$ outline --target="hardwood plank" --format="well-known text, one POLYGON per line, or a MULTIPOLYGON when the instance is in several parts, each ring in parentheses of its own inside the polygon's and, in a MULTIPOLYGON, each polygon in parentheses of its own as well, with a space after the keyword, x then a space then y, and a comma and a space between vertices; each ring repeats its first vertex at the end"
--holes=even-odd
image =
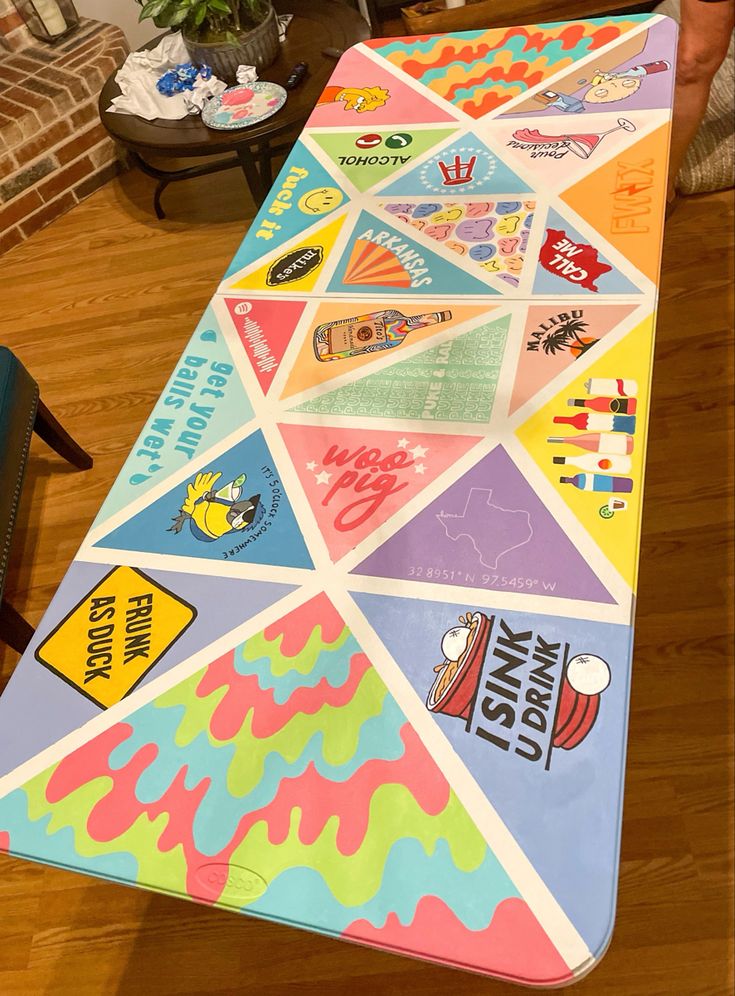
MULTIPOLYGON (((733 474, 733 193, 685 199, 670 220, 666 236, 646 487, 617 930, 606 958, 574 991, 601 996, 700 996, 732 992, 733 474)), ((173 186, 166 192, 169 220, 157 223, 150 208, 152 182, 131 173, 118 178, 54 225, 1 258, 0 335, 37 377, 48 405, 95 458, 94 470, 78 475, 35 439, 6 590, 16 607, 37 623, 255 211, 238 173, 173 186)), ((192 996, 250 991, 264 996, 353 994, 499 994, 519 991, 506 985, 311 935, 5 857, 0 864, 0 990, 4 995, 150 993, 192 996)), ((7 679, 17 656, 3 649, 0 674, 7 679)))

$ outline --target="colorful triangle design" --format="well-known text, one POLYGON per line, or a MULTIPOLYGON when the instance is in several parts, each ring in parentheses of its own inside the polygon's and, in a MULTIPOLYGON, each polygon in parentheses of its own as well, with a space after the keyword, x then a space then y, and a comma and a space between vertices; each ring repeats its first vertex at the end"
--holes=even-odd
POLYGON ((539 251, 539 261, 534 279, 533 294, 563 295, 568 298, 571 293, 587 296, 591 294, 640 294, 640 290, 612 264, 597 246, 592 244, 565 219, 550 207, 548 213, 543 243, 539 251))
POLYGON ((667 178, 665 171, 669 138, 669 125, 665 124, 579 181, 561 196, 564 200, 622 254, 652 281, 657 282, 659 268, 659 250, 665 210, 667 178))
POLYGON ((495 119, 487 126, 494 145, 512 163, 518 163, 533 175, 536 189, 557 191, 569 187, 611 156, 620 156, 633 145, 641 131, 650 126, 650 112, 625 111, 625 116, 618 115, 585 113, 581 118, 575 115, 542 122, 535 118, 519 118, 511 116, 495 119))
POLYGON ((588 356, 590 350, 635 310, 635 305, 596 304, 584 305, 579 304, 572 308, 537 305, 528 308, 519 360, 509 410, 510 415, 533 397, 564 370, 571 366, 583 356, 588 356))
POLYGON ((452 114, 393 73, 391 66, 367 56, 361 44, 351 48, 342 56, 307 123, 307 128, 366 126, 365 130, 369 131, 376 127, 391 125, 405 129, 413 124, 456 123, 452 114))
POLYGON ((257 431, 225 452, 198 466, 189 477, 94 544, 103 549, 132 550, 172 557, 183 556, 209 560, 303 568, 313 567, 279 472, 269 451, 261 431, 257 431))
POLYGON ((228 268, 225 279, 235 274, 263 256, 299 235, 321 218, 325 218, 346 202, 346 195, 334 178, 299 140, 293 148, 228 268))
POLYGON ((388 61, 473 118, 480 119, 588 55, 643 24, 652 15, 625 15, 567 23, 555 23, 463 32, 459 34, 406 37, 364 43, 388 61), (468 66, 474 70, 468 77, 468 66))
POLYGON ((201 453, 253 418, 253 410, 239 377, 218 319, 210 302, 175 369, 154 407, 95 520, 93 529, 181 468, 197 451, 201 453), (196 430, 186 423, 192 418, 196 419, 196 430), (216 377, 216 390, 209 382, 210 377, 216 377))
POLYGON ((313 290, 338 236, 345 218, 344 213, 340 213, 322 227, 312 229, 302 238, 283 246, 283 252, 270 257, 266 264, 243 274, 236 274, 219 289, 226 294, 242 290, 268 291, 279 294, 295 292, 309 292, 313 290))
POLYGON ((148 568, 141 570, 75 561, 70 567, 41 623, 3 694, 0 730, 0 775, 4 775, 98 715, 106 707, 157 678, 295 590, 293 585, 188 574, 148 568), (37 722, 27 722, 30 715, 37 717, 37 722))
POLYGON ((396 418, 471 423, 487 423, 491 415, 511 316, 504 315, 457 336, 351 383, 298 405, 292 410, 325 414, 385 418, 387 413, 396 418))
POLYGON ((421 156, 439 143, 455 133, 456 129, 444 128, 419 129, 410 127, 406 130, 385 129, 372 131, 368 130, 346 131, 310 132, 310 138, 320 146, 337 168, 360 193, 366 191, 421 156))
POLYGON ((435 583, 439 577, 444 584, 609 603, 615 602, 502 447, 498 446, 424 509, 356 568, 354 573, 372 576, 435 583))
MULTIPOLYGON (((677 25, 672 18, 661 18, 643 31, 625 34, 615 46, 591 59, 584 67, 576 66, 567 74, 555 79, 549 87, 516 104, 507 112, 507 116, 538 116, 575 119, 575 129, 582 113, 607 111, 613 114, 626 114, 630 111, 670 108, 674 76, 671 64, 661 56, 676 50, 677 25)), ((642 21, 650 20, 650 15, 644 15, 642 21)))
POLYGON ((305 335, 300 351, 290 372, 282 397, 289 397, 357 370, 371 369, 376 361, 401 355, 404 348, 447 331, 458 325, 474 319, 478 322, 494 309, 485 305, 455 305, 435 312, 435 302, 416 302, 412 307, 382 308, 379 301, 373 299, 366 301, 330 301, 320 304, 305 335), (360 329, 385 332, 396 317, 402 333, 404 320, 408 329, 403 341, 397 340, 391 349, 380 349, 344 356, 327 361, 318 359, 320 339, 325 337, 336 358, 341 348, 359 341, 360 329), (423 320, 432 323, 421 326, 423 320))
POLYGON ((412 295, 486 296, 497 291, 413 240, 405 231, 401 232, 363 210, 352 233, 328 288, 330 292, 369 293, 412 295))
POLYGON ((0 841, 11 853, 31 853, 52 863, 146 886, 154 879, 166 891, 225 908, 271 918, 287 897, 294 922, 314 921, 314 927, 377 945, 400 924, 435 922, 445 927, 448 958, 525 981, 558 982, 572 978, 569 970, 392 695, 326 596, 322 593, 227 652, 30 779, 0 801, 0 841), (243 869, 248 869, 247 892, 241 888, 243 869))
POLYGON ((616 882, 609 869, 618 859, 618 823, 599 816, 616 807, 622 785, 625 746, 618 732, 627 712, 631 631, 627 626, 580 620, 381 595, 352 593, 352 597, 461 759, 592 951, 598 955, 609 939, 613 924, 616 882))
POLYGON ((475 135, 471 132, 453 140, 429 158, 384 188, 380 193, 389 196, 413 195, 422 190, 427 194, 442 197, 455 196, 475 196, 530 192, 531 188, 475 135))
POLYGON ((635 589, 649 392, 649 373, 653 343, 653 318, 649 317, 597 360, 523 424, 516 434, 551 483, 598 545, 631 587, 635 589), (608 412, 568 405, 568 399, 588 400, 607 408, 608 412), (557 417, 578 419, 579 426, 555 422, 557 417), (583 449, 582 444, 590 444, 590 434, 602 451, 583 449), (569 464, 554 464, 553 457, 565 457, 569 464), (568 442, 548 442, 549 437, 564 437, 568 442), (562 483, 561 477, 571 477, 575 483, 562 483), (578 437, 582 440, 579 445, 572 442, 578 437))
POLYGON ((464 259, 464 268, 478 274, 495 276, 512 287, 518 287, 533 222, 536 202, 532 200, 506 199, 497 201, 449 202, 430 201, 418 203, 392 202, 380 205, 386 213, 421 232, 422 237, 437 242, 464 259))
POLYGON ((404 434, 382 430, 282 424, 280 430, 332 559, 336 561, 358 545, 369 535, 380 532, 385 523, 408 502, 478 442, 478 438, 472 437, 408 432, 404 434))
POLYGON ((305 301, 249 299, 227 296, 224 301, 238 336, 263 392, 267 393, 301 317, 305 306, 305 301))

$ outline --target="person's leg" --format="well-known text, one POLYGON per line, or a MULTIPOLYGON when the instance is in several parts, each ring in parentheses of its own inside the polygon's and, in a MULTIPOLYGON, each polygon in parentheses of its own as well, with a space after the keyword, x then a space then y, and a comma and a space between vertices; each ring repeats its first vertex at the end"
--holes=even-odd
POLYGON ((678 48, 669 174, 669 198, 673 198, 675 181, 687 149, 697 131, 705 113, 712 81, 726 55, 735 20, 735 0, 721 0, 715 3, 702 0, 681 0, 681 28, 678 48))

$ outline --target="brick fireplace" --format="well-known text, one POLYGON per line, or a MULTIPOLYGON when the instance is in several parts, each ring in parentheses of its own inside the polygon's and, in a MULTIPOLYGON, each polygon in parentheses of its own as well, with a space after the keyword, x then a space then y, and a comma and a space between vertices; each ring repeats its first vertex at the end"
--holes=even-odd
POLYGON ((34 40, 10 0, 0 0, 0 253, 6 251, 60 216, 112 177, 118 169, 115 147, 98 121, 97 98, 108 75, 123 62, 129 48, 120 28, 84 18, 76 31, 53 46, 34 40))

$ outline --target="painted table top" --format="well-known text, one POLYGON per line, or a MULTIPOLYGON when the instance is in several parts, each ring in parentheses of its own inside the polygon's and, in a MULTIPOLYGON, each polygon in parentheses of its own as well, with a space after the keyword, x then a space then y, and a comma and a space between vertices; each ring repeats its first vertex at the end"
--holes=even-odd
POLYGON ((614 921, 638 547, 675 44, 674 22, 650 14, 431 37, 369 41, 346 52, 187 346, 0 702, 0 846, 14 854, 529 984, 554 985, 585 973, 604 952, 614 921))

